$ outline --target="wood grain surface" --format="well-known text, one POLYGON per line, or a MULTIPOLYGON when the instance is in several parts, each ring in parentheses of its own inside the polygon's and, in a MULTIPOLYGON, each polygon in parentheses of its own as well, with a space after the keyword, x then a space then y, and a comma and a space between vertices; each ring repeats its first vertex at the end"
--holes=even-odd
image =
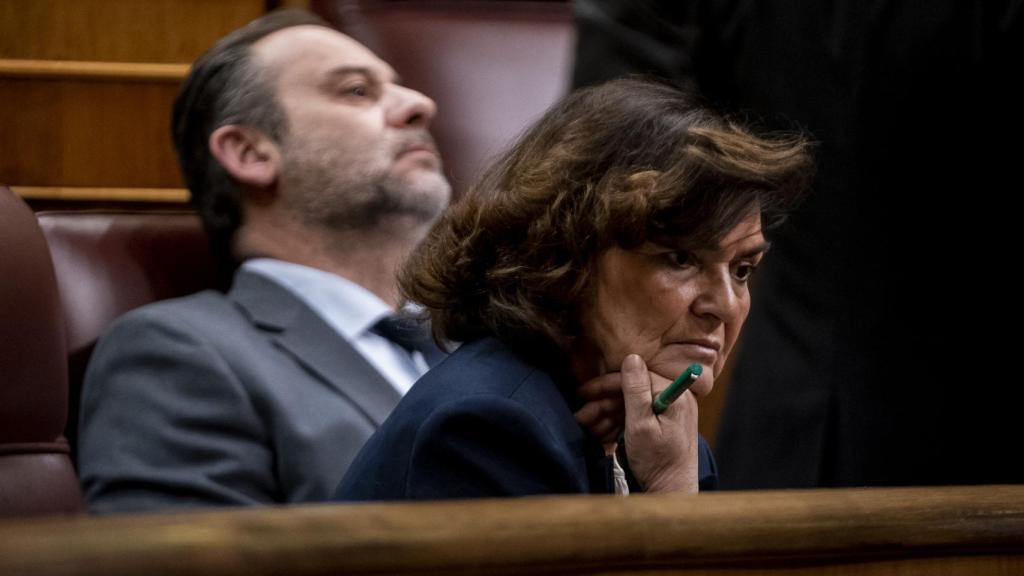
POLYGON ((940 574, 1021 574, 1024 569, 1024 486, 979 486, 969 487, 742 492, 678 496, 580 496, 457 502, 310 506, 94 518, 84 517, 0 523, 0 573, 30 575, 87 574, 245 575, 258 574, 719 574, 940 574))

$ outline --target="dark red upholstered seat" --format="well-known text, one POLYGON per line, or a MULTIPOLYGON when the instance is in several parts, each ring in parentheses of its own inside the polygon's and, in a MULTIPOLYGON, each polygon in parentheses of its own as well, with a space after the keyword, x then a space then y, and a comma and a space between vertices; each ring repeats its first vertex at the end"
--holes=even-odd
POLYGON ((63 436, 68 407, 67 369, 64 325, 53 267, 45 240, 29 207, 6 187, 0 187, 0 517, 79 512, 82 508, 81 496, 69 453, 68 444, 63 436))
POLYGON ((86 364, 98 338, 112 321, 129 310, 154 301, 185 295, 216 286, 214 268, 206 236, 196 215, 189 211, 170 212, 78 211, 39 212, 38 220, 48 242, 54 265, 67 332, 70 399, 68 438, 73 441, 77 436, 78 398, 86 364))
POLYGON ((400 73, 403 83, 435 99, 439 109, 432 128, 455 192, 460 194, 476 181, 487 165, 569 88, 574 42, 574 27, 570 2, 431 0, 376 1, 314 0, 313 6, 342 29, 372 49, 400 73))

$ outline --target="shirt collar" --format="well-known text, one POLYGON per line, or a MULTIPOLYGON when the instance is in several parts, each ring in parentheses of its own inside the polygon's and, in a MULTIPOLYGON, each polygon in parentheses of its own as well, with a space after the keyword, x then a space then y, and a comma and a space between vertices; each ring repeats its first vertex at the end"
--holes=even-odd
POLYGON ((370 328, 382 317, 392 313, 392 309, 380 298, 365 288, 341 276, 316 268, 269 258, 256 258, 245 261, 241 266, 243 270, 259 274, 282 285, 316 312, 346 339, 351 341, 359 337, 370 328))

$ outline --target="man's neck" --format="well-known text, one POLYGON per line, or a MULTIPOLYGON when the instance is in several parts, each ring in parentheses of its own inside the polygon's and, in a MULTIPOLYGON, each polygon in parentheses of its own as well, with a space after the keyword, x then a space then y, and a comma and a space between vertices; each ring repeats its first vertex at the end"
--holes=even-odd
POLYGON ((242 258, 267 257, 312 267, 339 275, 369 290, 394 309, 399 302, 396 276, 400 268, 425 231, 425 226, 407 222, 396 222, 391 225, 365 230, 327 230, 276 226, 272 227, 248 225, 239 230, 236 240, 236 251, 242 258))

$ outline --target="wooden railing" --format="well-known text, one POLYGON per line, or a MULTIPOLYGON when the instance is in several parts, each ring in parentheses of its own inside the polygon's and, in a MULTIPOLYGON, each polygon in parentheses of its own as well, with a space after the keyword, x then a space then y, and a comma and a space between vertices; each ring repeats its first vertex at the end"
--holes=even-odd
POLYGON ((105 575, 140 574, 232 576, 259 574, 648 574, 783 575, 787 574, 1024 575, 1024 485, 936 488, 739 492, 690 496, 576 497, 409 504, 329 505, 96 518, 84 517, 0 523, 0 575, 105 575))

